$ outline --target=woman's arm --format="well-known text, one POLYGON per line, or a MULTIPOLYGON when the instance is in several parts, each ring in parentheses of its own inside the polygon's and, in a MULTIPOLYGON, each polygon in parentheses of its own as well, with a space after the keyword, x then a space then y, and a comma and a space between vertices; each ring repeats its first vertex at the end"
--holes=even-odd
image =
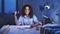
POLYGON ((16 25, 18 25, 18 20, 16 14, 17 16, 17 11, 15 11, 14 16, 16 25))
POLYGON ((17 16, 14 16, 16 25, 18 25, 18 23, 17 16))
POLYGON ((34 14, 33 18, 34 22, 35 22, 34 27, 37 27, 42 25, 43 24, 39 21, 38 20, 36 16, 34 14))
POLYGON ((37 27, 41 25, 41 21, 40 23, 35 15, 33 17, 33 21, 35 24, 30 25, 33 27, 37 27))

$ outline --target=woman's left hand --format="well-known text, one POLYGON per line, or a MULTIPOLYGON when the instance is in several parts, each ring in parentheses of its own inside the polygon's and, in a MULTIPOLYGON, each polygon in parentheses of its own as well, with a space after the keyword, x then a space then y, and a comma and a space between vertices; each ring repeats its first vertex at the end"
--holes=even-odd
POLYGON ((32 24, 31 23, 30 28, 32 28, 36 25, 32 24))

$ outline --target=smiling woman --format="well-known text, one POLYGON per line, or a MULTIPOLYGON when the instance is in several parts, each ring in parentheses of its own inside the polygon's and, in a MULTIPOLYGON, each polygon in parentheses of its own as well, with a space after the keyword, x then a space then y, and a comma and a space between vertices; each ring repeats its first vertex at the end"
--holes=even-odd
POLYGON ((14 15, 15 19, 16 26, 17 25, 31 25, 31 27, 34 27, 36 23, 37 25, 38 23, 39 22, 37 18, 34 14, 31 6, 29 5, 24 5, 21 11, 21 15, 18 20, 17 17, 18 12, 16 11, 14 15))

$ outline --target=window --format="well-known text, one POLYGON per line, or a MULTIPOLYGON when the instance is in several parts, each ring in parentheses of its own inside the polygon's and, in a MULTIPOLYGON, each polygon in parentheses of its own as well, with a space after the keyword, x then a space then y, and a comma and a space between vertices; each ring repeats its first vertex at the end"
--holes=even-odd
POLYGON ((16 9, 16 0, 4 0, 4 7, 5 13, 13 13, 16 9))

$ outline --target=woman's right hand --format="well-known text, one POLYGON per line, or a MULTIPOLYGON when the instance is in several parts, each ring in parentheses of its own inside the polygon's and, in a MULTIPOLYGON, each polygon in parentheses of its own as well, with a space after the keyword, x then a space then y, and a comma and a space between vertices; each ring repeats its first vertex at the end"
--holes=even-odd
POLYGON ((18 25, 18 23, 17 14, 19 14, 19 11, 15 11, 14 16, 16 25, 18 25))
POLYGON ((18 16, 16 15, 19 14, 19 11, 15 11, 14 16, 18 16))

